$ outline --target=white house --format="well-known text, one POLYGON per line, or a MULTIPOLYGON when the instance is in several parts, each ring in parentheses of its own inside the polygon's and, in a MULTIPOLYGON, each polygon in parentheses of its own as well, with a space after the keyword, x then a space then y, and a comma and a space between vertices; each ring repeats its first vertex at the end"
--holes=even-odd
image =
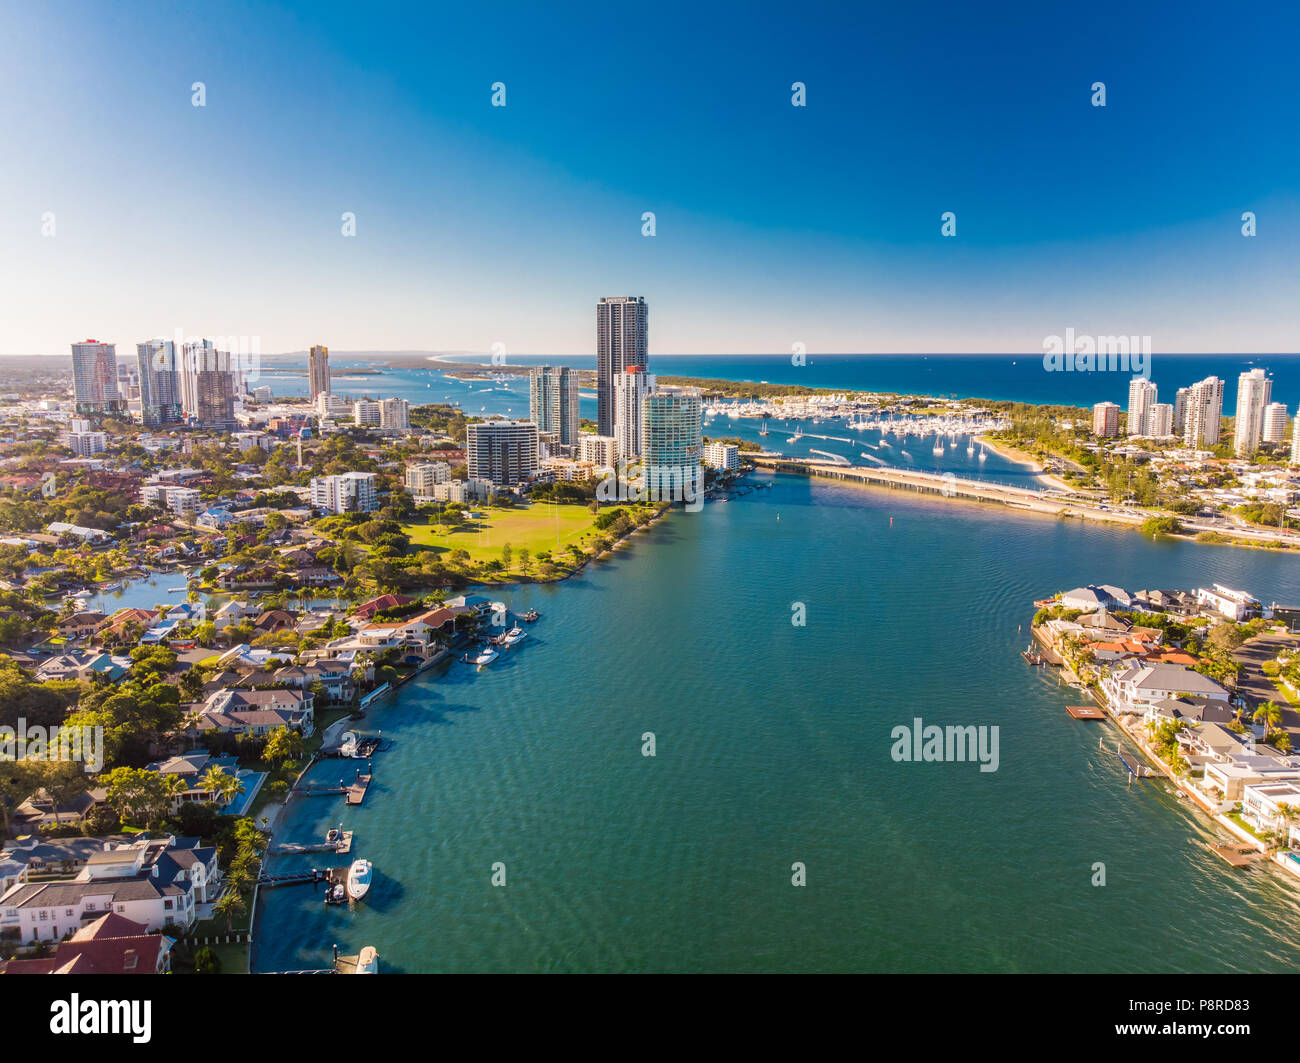
POLYGON ((1231 700, 1228 691, 1215 681, 1182 665, 1156 662, 1152 663, 1136 663, 1102 679, 1102 687, 1113 710, 1122 713, 1136 713, 1148 715, 1157 703, 1187 694, 1226 704, 1231 700))
POLYGON ((200 848, 195 839, 166 839, 107 848, 91 856, 74 880, 23 883, 10 888, 0 899, 0 930, 16 930, 20 941, 57 941, 80 929, 83 925, 112 911, 156 931, 171 923, 189 929, 197 920, 197 903, 215 899, 220 879, 216 848, 200 848))
POLYGON ((1067 609, 1089 612, 1099 609, 1111 609, 1128 610, 1132 604, 1132 599, 1128 592, 1121 588, 1109 585, 1088 585, 1063 592, 1059 601, 1060 605, 1067 609))

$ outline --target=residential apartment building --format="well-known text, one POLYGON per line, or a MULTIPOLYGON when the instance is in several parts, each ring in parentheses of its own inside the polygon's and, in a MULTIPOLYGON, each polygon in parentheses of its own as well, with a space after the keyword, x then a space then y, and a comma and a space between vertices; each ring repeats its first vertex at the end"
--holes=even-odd
POLYGON ((1263 436, 1264 412, 1271 400, 1272 380, 1261 367, 1239 374, 1236 409, 1234 420, 1234 454, 1239 457, 1249 456, 1257 450, 1263 436))
POLYGON ((1186 407, 1185 424, 1183 438, 1188 446, 1198 448, 1210 448, 1219 444, 1224 383, 1220 378, 1212 376, 1193 385, 1189 390, 1186 407))
POLYGON ((349 472, 344 474, 313 477, 310 483, 310 503, 313 508, 336 514, 350 512, 371 512, 378 508, 376 474, 367 472, 349 472))
POLYGON ((120 412, 125 406, 118 389, 118 384, 115 345, 89 339, 71 346, 73 363, 74 399, 77 412, 81 414, 99 414, 120 412))
POLYGON ((539 434, 553 434, 560 446, 571 447, 577 444, 579 433, 579 393, 577 373, 566 367, 541 366, 533 369, 530 375, 530 418, 538 427, 539 434))
POLYGON ((1119 420, 1120 408, 1118 404, 1107 401, 1093 405, 1092 433, 1099 438, 1108 438, 1118 436, 1119 432, 1119 420))
POLYGON ((495 485, 511 485, 523 482, 535 476, 539 469, 540 456, 538 426, 530 421, 495 420, 467 425, 466 456, 469 479, 484 479, 495 485))
POLYGON ((648 363, 648 311, 644 297, 602 297, 597 303, 597 432, 602 435, 614 435, 614 381, 630 366, 646 367, 648 363))

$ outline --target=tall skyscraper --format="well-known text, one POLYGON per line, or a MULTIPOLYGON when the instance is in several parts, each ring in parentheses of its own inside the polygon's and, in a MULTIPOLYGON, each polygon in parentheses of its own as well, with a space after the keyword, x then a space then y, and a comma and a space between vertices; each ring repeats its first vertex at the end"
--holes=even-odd
POLYGON ((553 434, 560 445, 573 446, 577 444, 579 432, 579 392, 577 375, 567 367, 542 366, 533 369, 530 375, 530 419, 536 424, 540 434, 553 434))
POLYGON ((644 403, 647 396, 654 392, 656 385, 656 377, 647 373, 639 366, 629 366, 614 379, 613 408, 614 434, 620 459, 627 460, 642 455, 642 432, 644 403))
POLYGON ((1212 376, 1193 385, 1189 390, 1185 419, 1184 440, 1188 446, 1211 448, 1219 443, 1224 383, 1220 378, 1212 376))
POLYGON ((309 389, 310 397, 314 401, 319 394, 331 392, 331 385, 328 361, 328 348, 321 345, 315 345, 310 348, 309 357, 309 389))
POLYGON ((77 412, 81 414, 97 414, 117 412, 126 407, 119 394, 115 348, 114 344, 89 339, 71 345, 73 362, 74 388, 74 398, 77 412))
POLYGON ((1234 426, 1234 454, 1240 457, 1252 454, 1258 449, 1263 430, 1264 410, 1270 401, 1272 381, 1263 368, 1256 368, 1240 374, 1239 378, 1234 426))
POLYGON ((158 339, 137 343, 137 362, 140 391, 142 423, 146 426, 156 426, 178 422, 181 418, 181 407, 174 341, 158 339))
POLYGON ((597 303, 597 414, 598 434, 614 435, 613 400, 614 380, 629 366, 648 367, 648 312, 644 297, 603 297, 597 303))
POLYGON ((641 458, 645 485, 651 497, 659 500, 680 499, 683 493, 693 492, 700 476, 700 462, 703 454, 702 433, 702 393, 696 388, 661 387, 646 396, 643 404, 641 458))
POLYGON ((468 478, 487 480, 496 485, 519 483, 538 473, 540 457, 538 426, 531 421, 494 420, 467 425, 466 453, 468 478))
POLYGON ((1120 407, 1112 402, 1106 401, 1093 405, 1093 416, 1092 431, 1094 435, 1103 438, 1112 437, 1118 435, 1119 418, 1120 407))
POLYGON ((1127 429, 1129 436, 1151 436, 1150 413, 1151 407, 1157 402, 1157 387, 1153 382, 1142 377, 1135 377, 1130 381, 1127 429))
POLYGON ((1262 441, 1274 443, 1281 442, 1285 439, 1285 432, 1288 419, 1288 412, 1285 403, 1272 402, 1264 410, 1262 441))
POLYGON ((1292 445, 1290 460, 1291 464, 1300 464, 1300 410, 1299 408, 1293 422, 1292 445))
POLYGON ((1174 405, 1173 422, 1173 433, 1181 438, 1185 433, 1187 408, 1191 393, 1191 389, 1186 387, 1177 389, 1174 405))
POLYGON ((186 342, 181 353, 181 363, 178 372, 180 398, 183 414, 204 426, 219 427, 231 427, 235 424, 234 407, 235 378, 232 373, 229 353, 216 349, 213 341, 204 339, 186 342))

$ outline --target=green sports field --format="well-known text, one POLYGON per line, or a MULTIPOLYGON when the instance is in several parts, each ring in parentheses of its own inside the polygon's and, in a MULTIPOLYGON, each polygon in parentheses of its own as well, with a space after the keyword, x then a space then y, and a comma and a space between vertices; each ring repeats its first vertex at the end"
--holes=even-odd
POLYGON ((520 549, 527 549, 534 558, 542 551, 549 550, 558 559, 566 555, 568 544, 582 545, 595 534, 594 515, 583 505, 554 505, 544 502, 538 502, 526 507, 501 509, 484 506, 472 507, 472 511, 484 513, 484 517, 456 528, 427 524, 422 521, 405 524, 402 529, 410 536, 413 547, 427 547, 443 551, 465 549, 473 562, 500 559, 502 547, 508 542, 516 555, 520 549))

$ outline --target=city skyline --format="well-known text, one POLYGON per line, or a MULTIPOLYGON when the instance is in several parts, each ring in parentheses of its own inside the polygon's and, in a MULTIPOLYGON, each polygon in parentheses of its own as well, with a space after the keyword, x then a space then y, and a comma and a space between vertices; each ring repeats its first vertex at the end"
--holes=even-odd
POLYGON ((61 354, 69 335, 102 336, 123 345, 174 332, 259 336, 263 352, 297 351, 328 335, 335 350, 590 352, 590 331, 578 308, 599 291, 642 291, 657 308, 657 354, 732 354, 807 350, 849 353, 1032 353, 1060 330, 1150 335, 1158 352, 1293 353, 1300 320, 1294 301, 1300 216, 1295 178, 1300 149, 1288 135, 1300 113, 1289 75, 1294 13, 1251 24, 1225 14, 1174 27, 1158 15, 1102 4, 1084 27, 1058 13, 1026 9, 1013 25, 992 27, 978 13, 836 12, 837 34, 803 17, 749 24, 725 7, 693 19, 670 7, 652 22, 594 6, 556 13, 506 8, 518 32, 503 42, 472 12, 428 14, 296 5, 257 15, 239 5, 151 15, 75 4, 14 13, 2 85, 27 104, 0 116, 0 131, 23 164, 0 175, 6 255, 0 277, 9 298, 0 354, 61 354), (591 33, 626 34, 635 45, 615 58, 582 46, 591 33), (174 181, 166 157, 209 160, 174 181), (1024 67, 1050 41, 1051 64, 1024 67), (1096 82, 1107 85, 1106 107, 1092 106, 1096 82), (158 254, 167 247, 201 248, 201 255, 158 254), (956 235, 941 235, 945 213, 955 214, 956 235), (805 85, 806 106, 792 106, 794 84, 805 85), (654 212, 655 236, 642 236, 645 212, 654 212), (1254 215, 1256 236, 1242 236, 1245 212, 1254 215), (736 47, 720 52, 712 43, 723 31, 736 47))

